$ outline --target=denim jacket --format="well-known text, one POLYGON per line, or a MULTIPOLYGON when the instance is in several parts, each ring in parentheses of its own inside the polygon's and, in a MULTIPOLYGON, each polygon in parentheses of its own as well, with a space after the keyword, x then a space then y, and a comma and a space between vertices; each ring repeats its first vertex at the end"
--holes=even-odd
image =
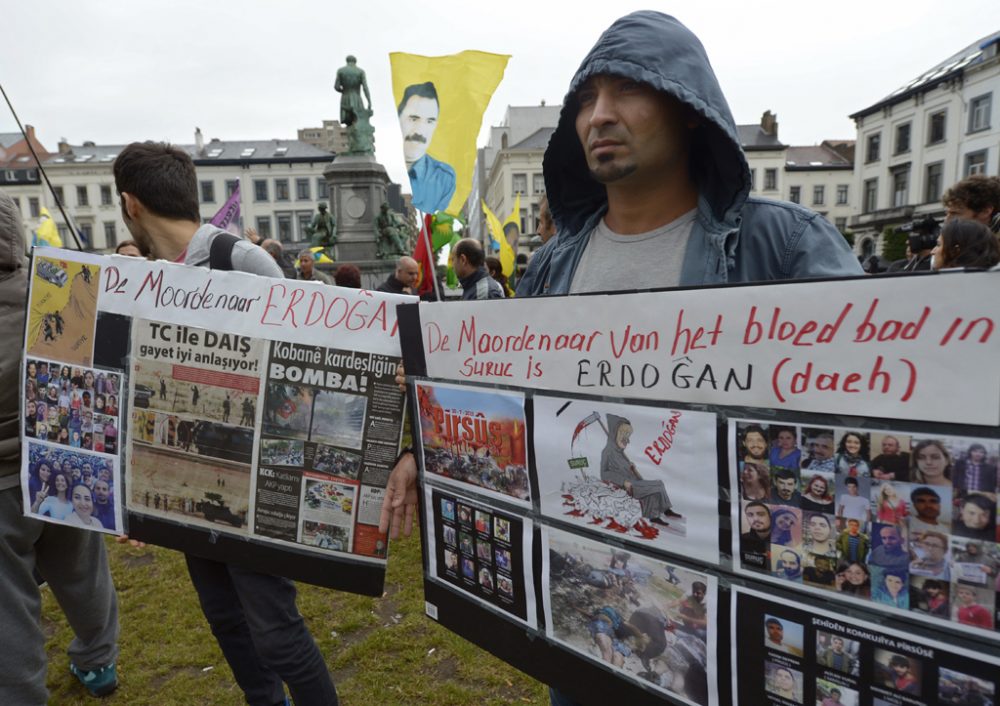
MULTIPOLYGON (((618 20, 602 35, 574 76, 557 125, 545 153, 543 168, 550 209, 558 228, 557 235, 536 252, 517 289, 518 296, 567 293, 592 231, 607 210, 606 189, 590 177, 574 123, 578 108, 576 92, 587 79, 598 74, 618 75, 646 83, 689 105, 698 116, 700 124, 692 131, 689 170, 699 191, 698 212, 685 253, 680 284, 684 286, 863 274, 862 268, 838 230, 816 213, 794 204, 750 197, 750 173, 734 120, 700 41, 674 18, 652 11, 637 11, 618 20)), ((625 275, 621 289, 630 288, 625 275)))

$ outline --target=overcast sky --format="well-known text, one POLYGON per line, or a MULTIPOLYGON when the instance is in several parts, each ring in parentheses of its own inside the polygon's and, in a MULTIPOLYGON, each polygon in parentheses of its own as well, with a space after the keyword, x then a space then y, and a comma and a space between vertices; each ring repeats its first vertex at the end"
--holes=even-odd
MULTIPOLYGON (((702 39, 738 123, 755 123, 768 108, 778 115, 781 141, 795 145, 815 144, 827 138, 855 138, 854 126, 846 115, 868 106, 957 51, 1000 28, 999 0, 889 0, 682 2, 521 2, 398 2, 367 0, 352 3, 305 0, 39 0, 16 2, 5 2, 0 57, 0 80, 24 123, 33 124, 42 143, 53 151, 59 139, 117 144, 148 138, 192 144, 196 125, 208 139, 295 138, 297 129, 339 116, 339 95, 332 90, 336 70, 352 52, 367 73, 373 101, 377 156, 394 180, 405 184, 400 135, 393 108, 388 53, 396 50, 435 56, 472 48, 512 55, 505 75, 485 115, 479 145, 485 144, 486 126, 500 123, 507 105, 558 104, 578 64, 600 34, 615 18, 634 9, 653 8, 675 15, 702 39)), ((18 129, 6 106, 0 104, 0 133, 18 129)))

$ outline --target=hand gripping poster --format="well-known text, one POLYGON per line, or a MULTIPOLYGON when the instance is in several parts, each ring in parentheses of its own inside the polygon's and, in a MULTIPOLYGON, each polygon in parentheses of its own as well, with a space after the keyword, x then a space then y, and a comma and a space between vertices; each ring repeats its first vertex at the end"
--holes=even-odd
POLYGON ((718 493, 716 439, 716 416, 709 413, 575 399, 539 396, 534 397, 534 444, 542 514, 580 527, 652 549, 675 552, 710 564, 718 564, 718 493))
POLYGON ((781 600, 753 590, 735 587, 732 594, 733 691, 735 704, 749 706, 901 706, 994 705, 1000 688, 1000 659, 985 652, 946 644, 921 635, 907 634, 861 618, 818 609, 814 605, 781 600))
POLYGON ((467 492, 480 493, 488 497, 516 504, 528 511, 531 506, 531 495, 527 459, 527 434, 523 396, 519 394, 441 384, 417 383, 416 391, 424 470, 430 479, 467 492))
POLYGON ((669 695, 677 703, 706 705, 718 703, 716 664, 717 640, 717 579, 713 576, 678 567, 647 556, 548 527, 543 527, 543 595, 547 636, 567 648, 626 677, 669 695))

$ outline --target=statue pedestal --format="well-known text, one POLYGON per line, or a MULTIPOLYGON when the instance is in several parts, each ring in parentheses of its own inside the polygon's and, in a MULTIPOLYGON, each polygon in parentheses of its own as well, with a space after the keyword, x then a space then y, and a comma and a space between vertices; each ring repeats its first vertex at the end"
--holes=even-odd
POLYGON ((324 172, 331 207, 336 219, 338 240, 334 250, 337 263, 352 263, 361 267, 362 263, 379 262, 376 257, 377 230, 375 224, 381 205, 387 198, 387 187, 390 181, 385 168, 370 155, 338 155, 324 172))

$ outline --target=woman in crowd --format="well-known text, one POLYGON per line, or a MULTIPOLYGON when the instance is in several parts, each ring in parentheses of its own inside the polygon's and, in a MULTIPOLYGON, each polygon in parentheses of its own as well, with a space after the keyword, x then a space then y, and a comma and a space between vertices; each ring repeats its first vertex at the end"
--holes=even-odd
POLYGON ((45 460, 40 460, 29 478, 29 501, 33 507, 40 492, 43 493, 39 504, 49 492, 50 484, 52 473, 49 463, 45 460))
POLYGON ((993 541, 996 515, 996 504, 989 496, 978 493, 973 493, 961 498, 959 516, 952 522, 952 531, 954 535, 987 541, 993 541))
POLYGON ((804 510, 823 512, 831 512, 833 509, 833 499, 828 480, 820 474, 816 474, 809 479, 801 496, 800 507, 804 510))
POLYGON ((44 495, 40 490, 31 508, 33 513, 59 520, 64 520, 73 510, 73 506, 69 496, 70 481, 64 473, 58 472, 53 475, 51 486, 55 493, 51 490, 44 495))
POLYGON ((836 588, 839 592, 867 598, 869 596, 871 584, 869 570, 865 564, 858 562, 852 562, 842 567, 838 572, 835 579, 835 584, 836 588))
POLYGON ((895 570, 886 570, 881 572, 881 576, 872 593, 872 599, 879 603, 905 609, 909 609, 909 597, 905 572, 895 570))
POLYGON ((508 281, 507 276, 503 274, 501 262, 499 258, 494 256, 488 256, 486 259, 486 264, 489 275, 501 285, 505 297, 508 296, 508 281))
POLYGON ((907 503, 899 497, 892 483, 884 482, 880 486, 876 498, 875 506, 877 522, 887 524, 900 525, 909 514, 907 503))
POLYGON ((797 446, 795 433, 793 429, 786 427, 780 427, 776 428, 772 426, 770 430, 775 443, 770 449, 769 458, 770 465, 797 471, 801 463, 801 449, 797 446))
POLYGON ((870 468, 868 462, 869 455, 868 442, 866 438, 857 432, 849 431, 844 434, 840 441, 837 451, 835 468, 837 472, 853 477, 870 476, 870 468))
POLYGON ((928 439, 918 443, 914 448, 912 455, 915 467, 911 475, 916 483, 927 485, 951 486, 952 461, 949 452, 941 441, 928 439))
POLYGON ((945 223, 939 235, 937 244, 932 251, 932 267, 936 270, 957 267, 990 268, 1000 263, 1000 248, 996 237, 986 225, 971 220, 955 219, 945 223))
POLYGON ((97 517, 93 516, 94 506, 93 491, 86 485, 81 483, 74 486, 72 490, 71 502, 73 511, 66 518, 67 524, 92 529, 104 529, 103 525, 97 517))

